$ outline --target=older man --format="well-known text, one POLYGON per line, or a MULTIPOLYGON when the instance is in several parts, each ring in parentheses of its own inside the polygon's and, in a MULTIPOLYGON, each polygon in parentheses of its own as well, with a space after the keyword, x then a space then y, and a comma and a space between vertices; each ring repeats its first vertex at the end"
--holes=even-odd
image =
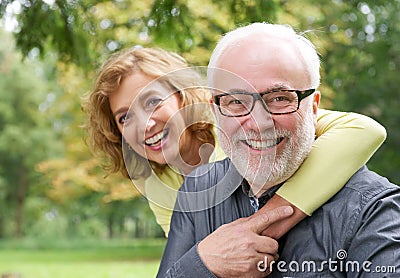
POLYGON ((274 261, 277 257, 278 245, 275 240, 261 235, 262 231, 271 224, 291 214, 291 208, 281 208, 273 211, 254 214, 299 167, 309 152, 314 140, 316 115, 321 94, 317 90, 319 83, 319 59, 314 47, 307 39, 298 35, 288 26, 258 23, 233 30, 221 39, 211 57, 208 73, 209 84, 213 89, 214 110, 219 128, 219 140, 229 158, 200 168, 187 178, 179 193, 177 203, 178 208, 173 214, 168 242, 158 273, 158 277, 264 277, 270 273, 274 276, 329 277, 383 277, 398 277, 400 272, 400 188, 383 178, 363 167, 349 180, 344 188, 310 217, 301 222, 279 241, 279 261, 274 261))

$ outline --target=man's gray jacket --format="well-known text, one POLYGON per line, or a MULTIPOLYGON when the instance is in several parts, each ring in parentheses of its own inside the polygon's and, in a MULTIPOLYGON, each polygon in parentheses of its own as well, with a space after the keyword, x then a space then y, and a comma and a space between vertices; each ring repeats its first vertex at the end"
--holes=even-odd
MULTIPOLYGON (((363 166, 347 183, 345 187, 312 215, 298 224, 280 240, 280 260, 272 265, 273 273, 270 277, 400 277, 400 188, 363 166)), ((254 213, 249 197, 242 188, 243 179, 228 158, 221 161, 199 167, 185 181, 178 194, 176 209, 173 214, 167 243, 157 277, 215 277, 202 262, 197 251, 197 243, 222 225, 243 217, 248 217, 254 213)))

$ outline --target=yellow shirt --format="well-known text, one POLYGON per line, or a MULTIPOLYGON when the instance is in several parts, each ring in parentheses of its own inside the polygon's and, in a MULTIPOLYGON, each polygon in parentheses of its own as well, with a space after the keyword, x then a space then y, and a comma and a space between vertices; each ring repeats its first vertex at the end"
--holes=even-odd
MULTIPOLYGON (((284 183, 276 193, 306 213, 310 215, 343 187, 347 181, 361 166, 365 164, 386 138, 386 131, 380 124, 368 117, 359 114, 333 111, 319 109, 316 132, 317 138, 308 157, 294 175, 284 183)), ((160 175, 152 174, 145 182, 145 194, 149 201, 150 208, 155 215, 157 222, 168 236, 169 226, 178 189, 183 181, 183 176, 172 168, 168 168, 160 175)), ((214 152, 210 158, 209 162, 223 160, 226 156, 217 142, 214 152)))

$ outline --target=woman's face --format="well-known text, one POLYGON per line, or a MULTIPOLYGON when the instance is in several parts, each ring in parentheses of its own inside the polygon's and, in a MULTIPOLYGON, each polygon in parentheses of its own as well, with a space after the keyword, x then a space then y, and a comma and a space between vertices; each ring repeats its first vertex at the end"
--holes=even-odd
POLYGON ((123 80, 119 88, 109 96, 110 107, 118 127, 127 142, 136 153, 149 160, 161 164, 172 163, 179 158, 179 139, 181 134, 185 128, 185 122, 182 114, 180 110, 181 106, 181 100, 179 94, 165 84, 147 75, 140 72, 135 72, 123 80))

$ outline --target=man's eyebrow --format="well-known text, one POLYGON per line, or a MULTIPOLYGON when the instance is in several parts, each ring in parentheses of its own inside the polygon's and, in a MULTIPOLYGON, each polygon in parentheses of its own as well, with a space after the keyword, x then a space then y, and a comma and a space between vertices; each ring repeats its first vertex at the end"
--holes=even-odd
POLYGON ((245 89, 233 88, 235 89, 230 89, 226 91, 222 91, 225 92, 229 93, 242 92, 250 92, 249 90, 245 89))
MULTIPOLYGON (((283 83, 277 83, 279 84, 274 84, 271 86, 270 86, 261 92, 266 92, 274 90, 285 89, 290 89, 289 87, 282 84, 283 83)), ((233 88, 235 89, 230 89, 227 91, 225 91, 229 93, 242 92, 250 92, 249 90, 245 89, 233 88)), ((258 92, 254 87, 252 91, 254 91, 258 92)))
POLYGON ((287 86, 280 84, 278 85, 274 85, 270 87, 262 92, 259 93, 267 93, 280 90, 290 90, 291 88, 287 86))
POLYGON ((283 89, 289 88, 289 87, 281 83, 280 84, 276 84, 272 87, 276 88, 283 89))
POLYGON ((283 83, 277 83, 279 84, 275 84, 269 87, 266 91, 276 90, 283 89, 290 89, 289 87, 282 84, 283 83))

